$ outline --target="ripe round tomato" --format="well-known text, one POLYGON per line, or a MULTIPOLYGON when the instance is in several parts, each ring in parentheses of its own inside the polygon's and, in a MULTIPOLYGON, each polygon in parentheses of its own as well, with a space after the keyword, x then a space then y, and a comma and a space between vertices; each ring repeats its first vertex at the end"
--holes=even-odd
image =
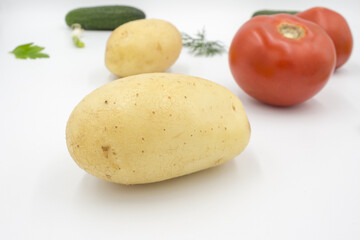
POLYGON ((315 7, 296 14, 297 16, 315 23, 322 27, 328 34, 333 41, 335 46, 336 52, 336 68, 338 68, 344 64, 349 58, 351 54, 353 45, 353 40, 349 25, 343 16, 336 12, 326 8, 320 7, 315 7))
POLYGON ((316 24, 288 14, 278 14, 267 16, 258 16, 251 19, 240 28, 234 37, 229 50, 229 63, 232 74, 237 83, 246 93, 260 101, 269 104, 280 106, 288 106, 297 104, 305 101, 309 99, 322 89, 333 72, 335 67, 336 56, 334 45, 328 34, 321 27, 316 24))

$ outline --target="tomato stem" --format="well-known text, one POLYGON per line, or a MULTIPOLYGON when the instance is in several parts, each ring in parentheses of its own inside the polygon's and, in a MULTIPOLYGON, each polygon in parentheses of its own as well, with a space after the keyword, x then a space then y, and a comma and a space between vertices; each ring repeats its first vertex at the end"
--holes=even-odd
POLYGON ((304 28, 298 25, 287 23, 282 23, 277 26, 278 30, 284 37, 297 40, 305 36, 305 32, 304 28))

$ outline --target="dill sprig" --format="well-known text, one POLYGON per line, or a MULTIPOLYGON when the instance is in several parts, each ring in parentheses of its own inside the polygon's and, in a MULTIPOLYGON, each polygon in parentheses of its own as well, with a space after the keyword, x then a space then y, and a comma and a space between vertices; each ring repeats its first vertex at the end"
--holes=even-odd
POLYGON ((185 33, 182 33, 183 45, 185 47, 189 48, 190 53, 194 54, 196 56, 204 56, 208 57, 213 56, 218 54, 219 55, 223 54, 226 50, 225 46, 219 41, 210 41, 206 40, 206 36, 205 29, 200 30, 202 31, 198 31, 195 37, 189 35, 185 33))

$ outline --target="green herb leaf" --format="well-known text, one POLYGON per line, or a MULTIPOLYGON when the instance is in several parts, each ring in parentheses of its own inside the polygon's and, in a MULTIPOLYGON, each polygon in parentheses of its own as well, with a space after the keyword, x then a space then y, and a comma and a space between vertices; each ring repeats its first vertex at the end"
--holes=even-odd
POLYGON ((193 37, 185 33, 182 33, 183 45, 185 47, 189 48, 190 52, 196 56, 209 56, 220 55, 226 52, 225 46, 220 42, 218 41, 210 41, 206 40, 205 30, 203 29, 204 30, 198 32, 195 37, 193 37))
POLYGON ((84 48, 85 46, 85 44, 78 38, 80 37, 74 36, 72 38, 75 45, 79 48, 84 48))
POLYGON ((28 43, 28 44, 21 45, 17 47, 11 52, 9 52, 14 54, 16 58, 20 59, 24 59, 31 58, 29 59, 44 58, 49 58, 49 55, 41 52, 44 48, 42 47, 37 46, 32 43, 28 43))

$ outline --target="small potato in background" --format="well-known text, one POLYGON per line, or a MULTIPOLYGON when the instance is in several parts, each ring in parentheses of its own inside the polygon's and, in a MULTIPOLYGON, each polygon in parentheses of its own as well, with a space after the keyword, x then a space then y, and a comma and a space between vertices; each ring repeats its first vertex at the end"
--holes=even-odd
POLYGON ((219 165, 239 155, 248 144, 250 136, 250 126, 241 101, 229 90, 213 82, 199 78, 180 74, 164 73, 150 73, 132 76, 113 81, 97 89, 84 98, 74 109, 67 123, 66 136, 68 149, 72 157, 78 165, 90 174, 109 181, 125 184, 135 184, 156 182, 188 174, 219 165))
POLYGON ((166 71, 169 67, 173 65, 179 56, 182 48, 182 37, 179 31, 170 23, 166 21, 155 19, 143 19, 129 22, 120 26, 113 31, 107 42, 105 56, 105 64, 108 70, 119 77, 124 77, 141 73, 162 72, 166 71))

